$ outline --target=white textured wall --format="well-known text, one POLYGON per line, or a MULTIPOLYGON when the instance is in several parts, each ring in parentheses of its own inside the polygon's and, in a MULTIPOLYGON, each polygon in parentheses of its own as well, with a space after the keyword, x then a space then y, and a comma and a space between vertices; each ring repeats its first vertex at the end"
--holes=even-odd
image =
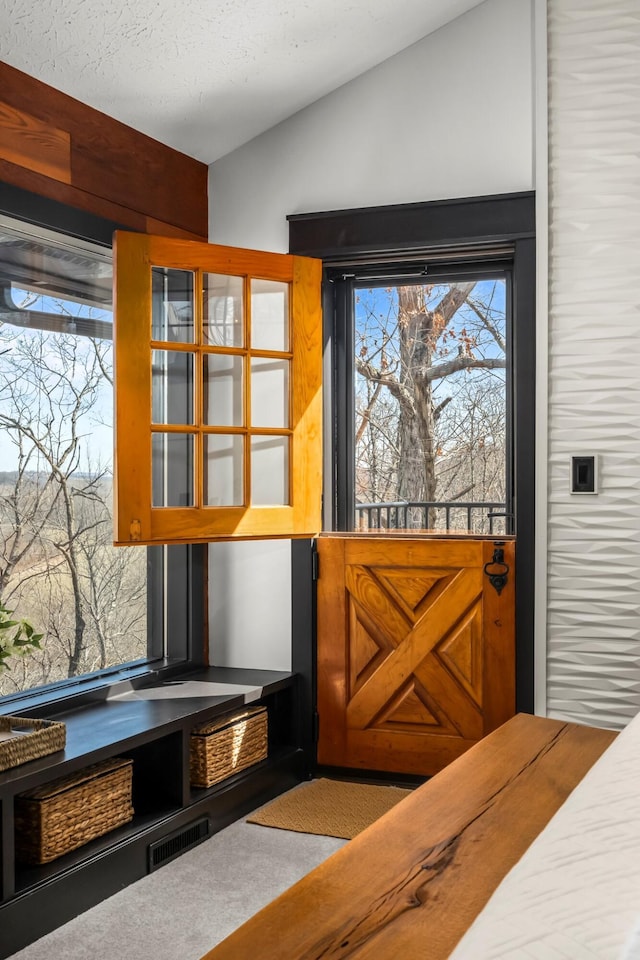
MULTIPOLYGON (((488 0, 478 7, 213 164, 210 169, 210 235, 212 242, 283 251, 288 249, 287 213, 493 194, 533 188, 532 0, 488 0)), ((289 669, 291 653, 289 544, 275 541, 258 544, 223 544, 210 547, 211 660, 219 664, 289 669)))
POLYGON ((640 707, 640 0, 548 0, 550 196, 548 630, 548 713, 595 725, 622 726, 640 707), (597 497, 568 494, 570 453, 600 454, 602 490, 597 497))
POLYGON ((489 0, 210 166, 210 227, 213 239, 222 243, 285 251, 289 248, 286 216, 293 213, 502 193, 532 189, 532 79, 531 0, 489 0))

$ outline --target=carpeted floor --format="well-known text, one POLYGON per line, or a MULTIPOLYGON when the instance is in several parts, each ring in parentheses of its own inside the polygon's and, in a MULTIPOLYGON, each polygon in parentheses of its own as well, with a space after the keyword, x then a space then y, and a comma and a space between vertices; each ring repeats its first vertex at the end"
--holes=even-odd
POLYGON ((247 821, 241 819, 205 842, 12 956, 9 960, 198 960, 242 923, 343 845, 343 837, 352 837, 410 792, 399 788, 326 780, 317 780, 301 784, 254 813, 247 821))
POLYGON ((199 846, 93 908, 14 955, 10 960, 197 960, 251 916, 343 845, 343 840, 271 829, 238 821, 199 846))
POLYGON ((384 814, 412 791, 392 786, 358 783, 320 778, 307 783, 303 783, 274 800, 249 817, 247 822, 285 830, 351 839, 384 814))

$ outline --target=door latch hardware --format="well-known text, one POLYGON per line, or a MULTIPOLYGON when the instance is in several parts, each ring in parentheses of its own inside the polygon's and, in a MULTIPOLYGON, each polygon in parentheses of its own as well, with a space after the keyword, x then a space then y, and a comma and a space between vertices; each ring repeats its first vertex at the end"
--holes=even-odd
POLYGON ((495 545, 492 559, 484 565, 484 572, 488 577, 491 584, 499 596, 508 580, 509 566, 505 561, 503 545, 495 545))

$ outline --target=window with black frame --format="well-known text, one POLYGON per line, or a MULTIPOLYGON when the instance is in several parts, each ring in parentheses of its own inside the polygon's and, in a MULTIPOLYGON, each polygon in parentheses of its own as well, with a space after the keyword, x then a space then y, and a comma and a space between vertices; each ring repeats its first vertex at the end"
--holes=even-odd
POLYGON ((190 567, 185 547, 177 548, 176 604, 166 603, 167 548, 114 548, 113 543, 113 396, 112 249, 2 216, 0 220, 0 697, 79 677, 174 655, 179 659, 187 657, 188 580, 190 567), (168 648, 167 624, 181 628, 174 652, 168 648))
POLYGON ((337 388, 342 408, 336 414, 345 445, 337 467, 343 474, 340 528, 365 532, 406 530, 451 533, 497 534, 511 532, 510 460, 511 377, 510 344, 511 285, 508 265, 488 262, 475 265, 423 265, 388 271, 368 267, 349 275, 333 275, 337 303, 343 305, 336 318, 335 340, 346 363, 337 388))

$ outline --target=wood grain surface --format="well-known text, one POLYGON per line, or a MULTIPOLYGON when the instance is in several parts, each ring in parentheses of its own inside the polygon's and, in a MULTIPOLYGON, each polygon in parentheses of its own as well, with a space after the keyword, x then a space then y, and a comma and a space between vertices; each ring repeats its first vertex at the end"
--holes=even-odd
POLYGON ((234 537, 314 536, 321 526, 322 453, 322 384, 321 261, 170 238, 116 231, 114 244, 116 413, 115 502, 114 526, 116 543, 195 542, 234 537), (290 328, 290 350, 267 350, 250 346, 251 297, 244 298, 242 347, 209 344, 204 331, 204 281, 208 274, 253 278, 288 283, 291 316, 282 315, 290 328), (289 403, 290 421, 284 426, 259 426, 251 419, 250 376, 245 372, 245 401, 242 421, 232 426, 211 424, 204 409, 204 357, 239 357, 249 372, 253 358, 289 364, 288 395, 283 395, 283 403, 289 403), (153 265, 194 272, 196 334, 193 342, 151 341, 152 292, 151 273, 153 265), (195 373, 195 413, 190 423, 152 423, 152 363, 154 350, 192 353, 195 373), (171 505, 155 510, 152 505, 152 434, 176 433, 194 438, 193 503, 188 506, 171 505), (244 445, 244 503, 213 506, 208 503, 204 468, 207 437, 239 437, 244 445), (252 445, 257 439, 273 437, 288 443, 284 480, 289 489, 288 502, 278 505, 257 502, 251 494, 252 445))
POLYGON ((10 161, 66 183, 71 181, 70 140, 69 133, 50 124, 43 123, 31 115, 0 101, 0 155, 10 161))
POLYGON ((494 543, 479 539, 390 538, 359 534, 351 537, 323 534, 318 540, 319 567, 318 594, 318 703, 319 725, 318 762, 325 765, 432 776, 515 713, 515 543, 511 540, 500 541, 510 573, 508 581, 499 595, 483 571, 493 555, 494 543))
POLYGON ((208 235, 207 165, 159 142, 0 61, 0 179, 13 185, 107 218, 135 230, 163 232, 201 238, 208 235))
POLYGON ((398 960, 445 960, 496 887, 615 736, 614 732, 518 714, 425 784, 209 952, 203 960, 283 960, 398 960))

